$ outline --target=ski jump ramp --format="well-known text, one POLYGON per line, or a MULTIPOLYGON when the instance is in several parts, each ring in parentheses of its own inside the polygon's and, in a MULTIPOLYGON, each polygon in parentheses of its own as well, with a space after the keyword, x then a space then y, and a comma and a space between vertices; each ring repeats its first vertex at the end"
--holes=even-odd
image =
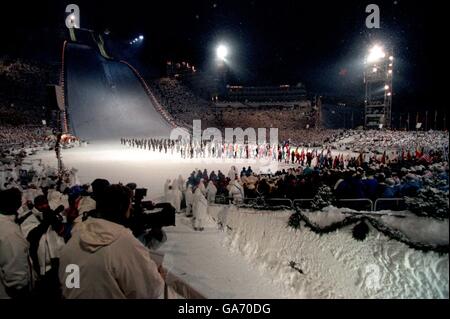
POLYGON ((128 65, 115 60, 105 58, 95 49, 87 45, 75 43, 68 43, 65 52, 65 87, 68 118, 71 133, 85 140, 116 140, 122 137, 138 137, 169 138, 173 125, 169 123, 155 107, 148 95, 141 81, 128 65))

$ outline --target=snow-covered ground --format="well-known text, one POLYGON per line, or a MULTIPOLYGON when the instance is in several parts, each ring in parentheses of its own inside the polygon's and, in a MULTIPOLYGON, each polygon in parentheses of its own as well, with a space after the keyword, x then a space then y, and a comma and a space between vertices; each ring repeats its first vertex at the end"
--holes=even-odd
MULTIPOLYGON (((299 298, 449 298, 449 261, 448 254, 440 254, 433 252, 424 252, 413 249, 402 243, 387 237, 372 227, 365 241, 357 241, 352 236, 352 226, 345 227, 331 233, 320 235, 303 226, 299 231, 287 226, 290 212, 264 212, 247 209, 239 209, 233 206, 224 206, 212 205, 208 211, 212 217, 223 224, 227 235, 226 243, 233 252, 238 252, 246 257, 251 264, 258 265, 257 269, 278 283, 283 284, 287 292, 299 298), (290 268, 290 262, 294 262, 297 269, 290 268)), ((448 220, 447 231, 441 234, 448 239, 448 220)))
POLYGON ((194 231, 190 219, 177 214, 176 227, 166 227, 168 241, 163 244, 158 251, 165 254, 163 266, 178 277, 187 282, 197 291, 208 298, 231 299, 237 298, 254 299, 296 298, 297 296, 284 288, 281 284, 274 282, 262 272, 258 270, 256 265, 252 265, 238 252, 231 252, 226 245, 227 237, 226 233, 219 231, 215 223, 211 223, 201 232, 194 231))
MULTIPOLYGON (((194 169, 207 169, 209 174, 214 169, 216 173, 219 168, 225 175, 234 164, 239 171, 245 166, 251 166, 253 170, 257 172, 261 169, 266 171, 269 167, 273 173, 278 169, 278 163, 266 160, 202 159, 182 159, 177 155, 165 154, 124 146, 118 140, 114 142, 93 142, 84 147, 79 147, 62 150, 62 158, 66 168, 74 167, 78 170, 77 174, 81 183, 90 183, 96 178, 106 178, 112 183, 123 183, 134 182, 140 187, 148 187, 148 199, 157 199, 163 195, 163 187, 166 180, 177 178, 181 174, 185 180, 194 169)), ((42 159, 43 163, 56 167, 57 163, 54 151, 42 151, 30 158, 42 159)))

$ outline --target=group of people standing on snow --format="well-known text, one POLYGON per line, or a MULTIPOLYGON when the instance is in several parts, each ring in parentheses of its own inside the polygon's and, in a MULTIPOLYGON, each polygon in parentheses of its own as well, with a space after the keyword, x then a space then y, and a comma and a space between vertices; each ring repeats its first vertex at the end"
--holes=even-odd
MULTIPOLYGON (((237 204, 242 203, 245 195, 243 186, 240 181, 239 174, 235 166, 232 166, 226 176, 219 170, 217 175, 213 170, 209 176, 206 171, 194 170, 186 181, 180 174, 178 178, 172 180, 168 179, 164 185, 165 201, 171 204, 178 213, 184 212, 187 217, 192 217, 193 228, 197 231, 202 231, 208 219, 208 205, 215 203, 217 193, 223 193, 223 188, 226 188, 226 192, 232 199, 233 203, 237 204)), ((252 169, 249 166, 249 175, 252 169)))
POLYGON ((212 193, 211 185, 205 186, 203 182, 199 183, 193 188, 191 184, 186 184, 181 175, 178 178, 172 181, 169 178, 164 185, 165 201, 172 205, 177 213, 181 213, 183 209, 187 217, 192 217, 193 228, 197 231, 203 231, 207 217, 208 200, 215 201, 215 194, 212 193))

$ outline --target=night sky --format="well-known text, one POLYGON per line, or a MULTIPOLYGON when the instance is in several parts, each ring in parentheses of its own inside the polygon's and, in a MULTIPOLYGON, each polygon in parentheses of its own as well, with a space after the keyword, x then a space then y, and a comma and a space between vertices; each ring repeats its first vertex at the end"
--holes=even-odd
POLYGON ((70 3, 78 3, 81 11, 81 27, 99 30, 109 29, 112 36, 125 42, 140 34, 146 36, 142 46, 130 48, 145 63, 156 68, 162 67, 167 60, 191 62, 202 70, 211 69, 216 44, 223 41, 230 46, 231 53, 229 58, 233 82, 247 85, 304 83, 310 92, 326 95, 362 97, 364 93, 362 79, 362 62, 367 48, 374 42, 388 43, 393 46, 395 58, 394 75, 394 109, 399 111, 444 108, 439 100, 437 89, 440 62, 434 53, 440 44, 435 32, 443 30, 442 23, 436 14, 445 10, 429 1, 418 3, 404 0, 374 1, 226 1, 219 0, 199 1, 94 1, 76 1, 17 1, 2 7, 1 34, 4 44, 0 48, 0 54, 21 55, 25 50, 28 56, 40 58, 44 55, 52 55, 56 50, 50 49, 55 30, 64 30, 64 7, 70 3), (379 4, 381 12, 381 30, 370 30, 365 27, 365 6, 371 3, 379 4), (43 43, 33 46, 28 43, 43 43))

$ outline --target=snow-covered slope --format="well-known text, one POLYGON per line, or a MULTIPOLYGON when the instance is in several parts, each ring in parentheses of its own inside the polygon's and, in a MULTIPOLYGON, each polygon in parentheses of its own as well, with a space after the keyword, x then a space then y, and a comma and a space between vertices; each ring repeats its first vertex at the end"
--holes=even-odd
MULTIPOLYGON (((448 254, 440 254, 433 252, 424 252, 413 249, 402 243, 388 238, 370 226, 370 231, 365 241, 358 241, 352 238, 352 225, 321 236, 302 226, 298 231, 286 225, 291 212, 263 212, 250 209, 239 209, 233 206, 222 206, 214 205, 209 207, 209 213, 223 228, 227 233, 227 243, 231 250, 242 254, 261 271, 279 283, 283 284, 286 290, 300 298, 449 298, 449 261, 448 254)), ((402 224, 395 227, 410 229, 410 225, 402 224)), ((393 224, 393 219, 386 217, 386 222, 393 224)), ((417 224, 415 219, 411 224, 417 224)))
POLYGON ((171 130, 171 126, 158 112, 152 104, 139 80, 128 66, 120 62, 105 59, 95 50, 88 46, 79 44, 68 44, 66 52, 66 86, 69 121, 73 133, 84 139, 95 140, 116 140, 121 137, 159 137, 168 138, 171 130))

